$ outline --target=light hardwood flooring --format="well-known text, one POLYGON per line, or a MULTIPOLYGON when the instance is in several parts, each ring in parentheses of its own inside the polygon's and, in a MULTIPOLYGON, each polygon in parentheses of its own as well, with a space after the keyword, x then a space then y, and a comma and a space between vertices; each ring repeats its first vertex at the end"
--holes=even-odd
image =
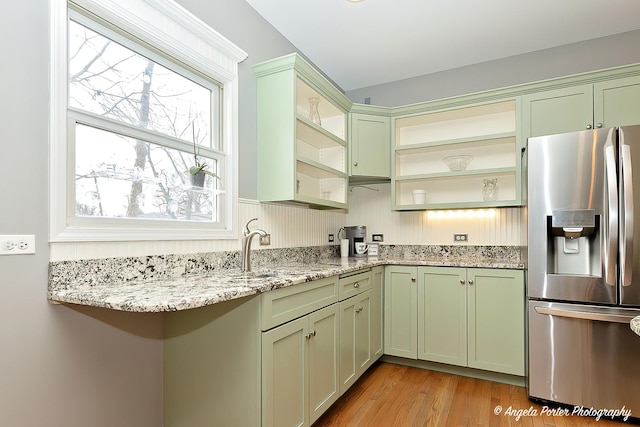
POLYGON ((529 401, 525 387, 515 386, 383 362, 378 362, 315 423, 312 427, 347 426, 375 427, 408 426, 575 426, 622 427, 625 423, 615 421, 570 415, 558 415, 542 414, 543 406, 529 401), (538 415, 517 417, 517 410, 536 410, 538 415), (510 416, 506 414, 510 407, 513 412, 510 416))

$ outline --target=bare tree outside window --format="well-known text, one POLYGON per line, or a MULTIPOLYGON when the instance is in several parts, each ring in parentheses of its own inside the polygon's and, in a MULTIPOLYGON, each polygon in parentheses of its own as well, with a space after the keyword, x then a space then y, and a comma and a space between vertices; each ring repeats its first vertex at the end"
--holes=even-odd
MULTIPOLYGON (((214 84, 206 86, 175 72, 76 22, 69 21, 69 107, 76 112, 74 129, 76 173, 76 215, 97 217, 163 219, 199 221, 217 221, 219 182, 209 175, 203 187, 194 186, 187 171, 194 165, 193 146, 211 150, 216 148, 216 131, 212 126, 218 91, 214 84)), ((219 167, 218 159, 204 156, 198 160, 206 162, 210 171, 217 174, 219 167)))

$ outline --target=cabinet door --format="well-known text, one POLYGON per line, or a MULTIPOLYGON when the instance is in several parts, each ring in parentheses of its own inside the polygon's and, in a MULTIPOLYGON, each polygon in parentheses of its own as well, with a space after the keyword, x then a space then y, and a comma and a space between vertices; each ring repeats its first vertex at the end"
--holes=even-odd
POLYGON ((524 367, 525 301, 523 271, 516 270, 468 269, 467 276, 469 284, 468 289, 468 308, 469 330, 468 339, 470 367, 516 375, 524 376, 524 367))
POLYGON ((356 328, 355 353, 357 378, 361 376, 365 371, 372 361, 371 342, 371 291, 367 291, 354 298, 357 300, 355 312, 356 318, 355 324, 356 328))
POLYGON ((466 270, 462 268, 438 267, 420 267, 419 271, 418 290, 418 358, 426 360, 462 366, 467 366, 467 310, 466 306, 467 292, 466 270))
POLYGON ((340 391, 341 396, 355 381, 357 373, 355 356, 356 348, 356 317, 355 313, 356 307, 356 297, 352 297, 340 303, 340 361, 339 365, 340 391))
POLYGON ((350 298, 340 303, 340 394, 344 393, 355 382, 371 363, 372 359, 371 354, 371 291, 369 290, 350 298))
POLYGON ((541 92, 523 96, 522 101, 523 112, 522 119, 522 125, 523 138, 584 130, 591 126, 593 121, 593 86, 589 84, 572 87, 541 92))
POLYGON ((282 427, 287 426, 309 426, 308 410, 309 406, 307 356, 307 341, 308 317, 303 317, 266 332, 262 334, 262 378, 263 426, 282 427))
POLYGON ((309 326, 308 345, 308 364, 309 374, 308 378, 310 411, 309 416, 310 425, 339 398, 338 375, 338 331, 339 323, 338 304, 334 304, 308 315, 309 326))
POLYGON ((350 113, 351 127, 350 154, 350 176, 390 178, 390 118, 368 114, 350 113))
POLYGON ((383 345, 384 343, 383 336, 384 330, 383 323, 384 279, 384 266, 373 267, 371 274, 371 353, 372 355, 370 364, 381 357, 384 351, 383 345))
POLYGON ((594 119, 596 126, 607 127, 622 126, 640 124, 640 76, 631 77, 598 83, 594 85, 594 119))
POLYGON ((413 359, 417 359, 417 267, 401 266, 392 266, 385 269, 385 297, 384 302, 385 310, 384 314, 385 336, 385 354, 413 359))

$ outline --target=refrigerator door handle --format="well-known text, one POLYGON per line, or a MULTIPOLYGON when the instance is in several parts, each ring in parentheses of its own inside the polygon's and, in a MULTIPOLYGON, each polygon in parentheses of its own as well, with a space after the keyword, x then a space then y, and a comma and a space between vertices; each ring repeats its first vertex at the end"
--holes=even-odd
POLYGON ((620 133, 621 171, 621 187, 622 204, 620 208, 624 215, 624 219, 621 224, 620 239, 621 278, 622 286, 631 286, 632 278, 634 219, 633 185, 632 172, 631 153, 630 146, 624 143, 624 137, 621 131, 620 133))
POLYGON ((632 315, 623 315, 604 313, 591 312, 578 310, 553 308, 536 306, 534 308, 536 312, 540 314, 561 317, 580 319, 597 321, 621 323, 629 324, 631 320, 636 316, 632 315))
POLYGON ((618 246, 618 205, 617 182, 614 146, 609 142, 605 148, 605 166, 608 212, 608 219, 605 230, 606 234, 605 239, 604 268, 605 282, 609 285, 616 286, 616 261, 618 246))

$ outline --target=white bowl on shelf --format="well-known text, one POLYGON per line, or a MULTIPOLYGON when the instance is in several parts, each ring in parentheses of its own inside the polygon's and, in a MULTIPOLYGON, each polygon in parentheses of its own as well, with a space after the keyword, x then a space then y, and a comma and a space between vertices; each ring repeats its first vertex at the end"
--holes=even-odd
POLYGON ((464 171, 472 160, 474 156, 468 155, 458 155, 454 156, 444 157, 443 161, 450 171, 454 172, 459 171, 464 171))

